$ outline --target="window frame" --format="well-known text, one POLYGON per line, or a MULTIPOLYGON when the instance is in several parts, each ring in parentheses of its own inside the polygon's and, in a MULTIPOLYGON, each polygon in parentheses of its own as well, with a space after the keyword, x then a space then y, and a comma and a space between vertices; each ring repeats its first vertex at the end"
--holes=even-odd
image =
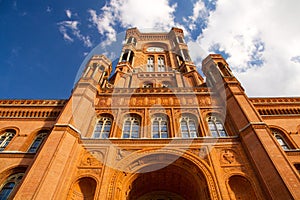
POLYGON ((4 134, 3 132, 0 136, 0 152, 4 151, 5 149, 10 143, 16 134, 16 131, 14 130, 8 130, 10 129, 6 130, 5 129, 4 134))
POLYGON ((113 121, 112 117, 108 116, 101 116, 98 120, 94 129, 92 137, 94 139, 108 139, 110 137, 112 126, 113 121), (103 121, 101 126, 101 130, 97 131, 97 128, 99 124, 102 120, 103 121), (111 123, 109 125, 109 129, 107 132, 107 123, 111 123), (99 137, 94 136, 97 134, 98 134, 99 131, 99 137))
POLYGON ((154 139, 165 139, 169 138, 169 121, 167 116, 161 115, 154 115, 151 120, 151 138, 154 139), (157 124, 157 128, 154 127, 154 124, 157 124), (159 137, 154 137, 154 135, 156 135, 159 137), (155 134, 154 132, 155 130, 155 134))
POLYGON ((23 179, 25 173, 21 172, 20 173, 16 173, 9 176, 6 180, 1 186, 0 191, 0 198, 3 199, 1 198, 5 199, 9 199, 10 196, 16 187, 22 180, 22 177, 23 179), (7 189, 8 188, 4 188, 6 187, 8 186, 5 186, 11 183, 14 184, 13 186, 7 189), (5 194, 4 191, 4 190, 6 190, 5 194))
POLYGON ((155 57, 153 55, 149 55, 147 58, 147 72, 155 72, 155 61, 154 63, 155 59, 154 61, 155 57))
POLYGON ((215 138, 222 137, 227 137, 229 136, 222 122, 218 117, 214 116, 208 116, 207 119, 207 123, 209 131, 211 136, 215 138))
POLYGON ((287 151, 292 149, 288 142, 286 140, 284 136, 283 135, 282 131, 272 128, 271 127, 272 135, 275 137, 276 141, 281 147, 284 151, 287 151))
POLYGON ((189 115, 185 115, 181 117, 180 122, 180 127, 181 137, 184 138, 197 138, 199 137, 198 128, 199 130, 198 126, 199 126, 198 122, 195 117, 193 117, 189 115), (185 130, 184 128, 183 130, 183 126, 186 126, 185 130), (195 126, 192 129, 191 125, 195 126), (186 124, 183 124, 184 123, 186 124), (191 124, 192 123, 194 124, 191 124))
POLYGON ((165 57, 163 55, 159 55, 157 59, 158 65, 157 64, 158 68, 158 72, 166 72, 165 57))
POLYGON ((29 153, 36 153, 41 145, 42 145, 45 139, 48 135, 49 134, 48 131, 40 131, 36 136, 32 143, 27 151, 29 153))
POLYGON ((122 139, 137 139, 141 138, 141 121, 140 117, 136 116, 126 116, 123 121, 122 134, 122 139), (123 137, 126 135, 128 135, 128 137, 123 137), (129 128, 128 126, 129 124, 129 128))

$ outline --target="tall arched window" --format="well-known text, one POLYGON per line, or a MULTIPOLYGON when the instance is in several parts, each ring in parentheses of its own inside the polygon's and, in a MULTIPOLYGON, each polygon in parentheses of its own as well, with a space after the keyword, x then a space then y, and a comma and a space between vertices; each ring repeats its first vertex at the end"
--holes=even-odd
POLYGON ((147 60, 147 72, 154 72, 154 56, 149 56, 147 60))
POLYGON ((213 137, 226 137, 227 135, 227 134, 221 121, 214 116, 209 116, 207 119, 208 124, 210 132, 213 137))
POLYGON ((37 152, 38 149, 43 142, 46 137, 48 134, 48 132, 43 131, 37 134, 39 135, 36 136, 34 141, 30 147, 28 151, 29 153, 33 153, 37 152))
POLYGON ((132 138, 132 139, 136 138, 140 138, 140 121, 139 117, 135 116, 128 116, 124 119, 123 130, 123 134, 122 138, 126 139, 128 138, 132 138))
POLYGON ((168 120, 166 116, 154 116, 152 119, 152 138, 168 138, 168 120))
POLYGON ((112 122, 112 118, 110 117, 101 117, 97 123, 97 124, 94 131, 92 138, 97 138, 104 139, 109 138, 109 136, 111 128, 112 122))
POLYGON ((180 123, 181 132, 182 138, 194 138, 198 137, 197 132, 197 124, 195 119, 190 116, 185 116, 181 118, 180 123))
POLYGON ((159 56, 158 59, 158 72, 165 72, 166 70, 165 61, 164 60, 164 56, 159 56))
POLYGON ((3 133, 0 137, 0 151, 3 151, 10 142, 15 135, 17 133, 13 130, 6 130, 5 133, 3 133))
POLYGON ((272 132, 278 143, 279 143, 283 150, 289 150, 290 148, 286 141, 284 139, 282 135, 281 131, 280 131, 276 129, 271 129, 272 132))
POLYGON ((18 174, 11 175, 6 181, 3 185, 0 192, 0 200, 5 200, 9 198, 11 193, 13 190, 19 183, 24 175, 24 173, 16 173, 18 174))

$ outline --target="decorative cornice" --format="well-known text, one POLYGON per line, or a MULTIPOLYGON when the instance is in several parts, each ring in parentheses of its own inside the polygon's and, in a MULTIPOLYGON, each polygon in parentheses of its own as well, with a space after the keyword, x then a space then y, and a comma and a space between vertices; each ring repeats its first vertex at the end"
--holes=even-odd
POLYGON ((210 88, 204 87, 184 88, 175 88, 169 87, 171 88, 166 88, 160 87, 162 88, 101 88, 101 91, 100 89, 99 94, 111 94, 113 93, 114 95, 121 94, 135 94, 150 93, 155 94, 159 93, 166 94, 185 94, 185 95, 189 93, 194 94, 201 94, 205 93, 206 94, 211 93, 209 89, 210 88))
POLYGON ((240 140, 238 136, 231 136, 227 137, 221 137, 217 138, 209 137, 202 137, 191 139, 176 138, 162 139, 141 138, 139 139, 119 139, 115 138, 105 139, 81 138, 83 144, 86 145, 101 144, 106 145, 104 144, 111 145, 109 144, 116 145, 122 144, 127 145, 143 145, 143 144, 147 145, 152 144, 161 145, 165 145, 167 144, 171 146, 174 145, 180 145, 180 144, 184 146, 187 145, 201 144, 205 143, 209 145, 209 144, 228 143, 239 142, 239 139, 240 140))
POLYGON ((60 106, 64 106, 66 103, 68 101, 63 99, 59 100, 39 100, 28 99, 24 100, 0 100, 0 106, 48 106, 46 107, 53 106, 55 107, 60 106))
POLYGON ((300 97, 280 97, 276 98, 274 97, 272 98, 264 97, 262 98, 249 98, 250 101, 255 105, 262 105, 279 104, 296 104, 300 105, 300 97))
POLYGON ((0 154, 0 158, 34 158, 35 154, 36 153, 31 153, 16 151, 1 151, 0 154))

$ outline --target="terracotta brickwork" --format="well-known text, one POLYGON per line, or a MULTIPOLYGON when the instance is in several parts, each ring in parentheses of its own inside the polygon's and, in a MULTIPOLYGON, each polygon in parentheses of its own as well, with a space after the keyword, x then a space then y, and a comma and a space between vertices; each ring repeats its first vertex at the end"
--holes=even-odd
POLYGON ((182 29, 174 28, 169 33, 142 33, 136 27, 127 31, 119 61, 113 73, 111 61, 103 55, 95 55, 91 58, 68 100, 0 100, 0 195, 5 199, 81 199, 118 200, 173 199, 177 200, 192 199, 300 199, 300 97, 278 98, 249 98, 221 55, 213 54, 203 60, 202 71, 206 77, 205 81, 190 58, 187 45, 184 40, 184 35, 182 29))

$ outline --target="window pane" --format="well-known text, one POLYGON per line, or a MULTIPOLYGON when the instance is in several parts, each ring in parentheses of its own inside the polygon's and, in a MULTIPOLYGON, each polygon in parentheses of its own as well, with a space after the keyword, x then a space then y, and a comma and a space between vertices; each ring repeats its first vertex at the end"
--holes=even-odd
POLYGON ((11 182, 7 183, 6 183, 2 189, 0 193, 0 198, 1 200, 5 200, 8 199, 9 196, 13 189, 14 189, 15 183, 11 182))
POLYGON ((219 131, 220 135, 220 136, 224 137, 228 135, 227 134, 224 130, 221 131, 219 131))
POLYGON ((214 137, 218 137, 219 136, 217 131, 211 131, 211 135, 214 137))
POLYGON ((189 138, 189 134, 186 132, 182 132, 182 137, 185 138, 189 138))

